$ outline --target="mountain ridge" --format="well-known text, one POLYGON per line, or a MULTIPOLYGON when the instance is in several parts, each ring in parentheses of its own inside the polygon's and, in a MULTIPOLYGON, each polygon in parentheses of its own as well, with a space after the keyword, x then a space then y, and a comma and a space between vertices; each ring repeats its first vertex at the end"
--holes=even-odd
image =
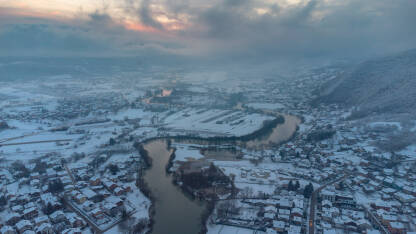
POLYGON ((412 49, 401 53, 381 58, 370 60, 362 63, 350 70, 328 82, 318 91, 319 97, 313 101, 316 103, 337 104, 347 107, 357 107, 358 112, 363 116, 375 113, 416 113, 416 49, 412 49))

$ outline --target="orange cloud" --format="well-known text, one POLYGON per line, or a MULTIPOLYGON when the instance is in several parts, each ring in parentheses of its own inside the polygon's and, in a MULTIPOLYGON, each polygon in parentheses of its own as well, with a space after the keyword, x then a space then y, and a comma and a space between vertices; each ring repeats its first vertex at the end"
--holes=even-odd
POLYGON ((144 25, 139 23, 129 22, 125 22, 124 25, 126 29, 134 31, 149 32, 156 32, 160 30, 155 29, 155 28, 144 25))

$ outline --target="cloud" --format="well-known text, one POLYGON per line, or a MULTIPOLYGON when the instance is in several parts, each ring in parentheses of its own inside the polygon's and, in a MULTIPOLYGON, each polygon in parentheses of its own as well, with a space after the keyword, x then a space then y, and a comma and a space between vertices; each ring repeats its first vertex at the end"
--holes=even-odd
POLYGON ((7 18, 10 19, 0 24, 0 50, 2 56, 99 56, 141 56, 145 55, 152 56, 162 56, 168 53, 171 49, 181 47, 173 42, 161 40, 158 40, 155 35, 147 34, 142 32, 127 30, 121 22, 116 21, 108 14, 95 11, 95 12, 69 20, 62 21, 32 17, 20 19, 19 23, 14 23, 13 17, 7 18))
POLYGON ((154 18, 152 10, 150 6, 151 4, 151 0, 142 0, 138 2, 139 1, 131 0, 125 0, 125 2, 124 11, 129 14, 133 16, 138 18, 142 24, 156 29, 162 29, 164 28, 162 24, 156 20, 154 18))
POLYGON ((312 0, 307 3, 285 8, 276 4, 272 7, 266 5, 267 13, 259 15, 252 11, 257 2, 249 1, 232 5, 230 1, 224 0, 214 6, 196 13, 197 25, 202 26, 207 30, 200 32, 191 28, 187 33, 202 40, 209 39, 216 41, 215 45, 220 48, 219 53, 223 57, 227 52, 236 56, 252 56, 259 59, 266 58, 280 58, 284 57, 309 58, 325 57, 330 58, 354 58, 410 48, 416 46, 416 28, 412 26, 416 19, 416 15, 409 13, 415 10, 416 2, 403 0, 394 1, 384 0, 369 0, 365 1, 355 0, 344 1, 343 5, 333 1, 326 1, 312 0))
POLYGON ((285 0, 272 1, 260 0, 214 0, 210 1, 194 0, 125 0, 112 2, 103 9, 65 22, 48 19, 44 22, 36 22, 32 19, 14 24, 10 20, 8 25, 0 28, 0 48, 9 52, 23 50, 34 54, 44 52, 79 54, 116 54, 120 55, 145 54, 157 54, 157 56, 182 55, 200 59, 236 62, 240 60, 263 62, 280 60, 319 59, 338 59, 342 58, 361 59, 367 57, 416 47, 416 28, 413 24, 416 20, 416 0, 347 0, 343 1, 329 0, 306 0, 291 4, 285 0), (136 31, 126 29, 126 22, 138 24, 130 27, 136 31))

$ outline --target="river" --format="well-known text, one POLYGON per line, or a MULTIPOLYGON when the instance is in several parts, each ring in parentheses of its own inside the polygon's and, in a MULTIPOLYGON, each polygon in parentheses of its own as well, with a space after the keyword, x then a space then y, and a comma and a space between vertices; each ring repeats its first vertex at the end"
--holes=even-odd
POLYGON ((172 151, 168 149, 166 140, 157 140, 149 142, 145 146, 149 157, 152 158, 152 167, 146 171, 144 175, 144 179, 156 200, 155 203, 155 215, 153 218, 155 221, 152 233, 157 234, 179 233, 188 234, 199 233, 201 226, 200 216, 204 210, 204 206, 203 203, 189 198, 181 191, 179 187, 173 184, 171 175, 166 174, 165 169, 172 151))
MULTIPOLYGON (((144 146, 149 156, 152 160, 152 166, 144 173, 144 180, 148 185, 152 194, 155 198, 155 211, 154 222, 152 233, 157 234, 177 233, 190 234, 198 233, 201 229, 201 215, 205 208, 204 203, 190 198, 182 192, 179 187, 172 183, 172 176, 166 173, 165 168, 168 162, 169 158, 173 151, 172 149, 168 149, 167 141, 159 139, 148 142, 144 146)), ((294 116, 285 115, 285 123, 275 127, 271 133, 258 139, 245 142, 245 146, 249 148, 261 148, 280 143, 289 139, 293 136, 300 121, 300 119, 294 116)), ((216 154, 214 151, 210 154, 216 154)))

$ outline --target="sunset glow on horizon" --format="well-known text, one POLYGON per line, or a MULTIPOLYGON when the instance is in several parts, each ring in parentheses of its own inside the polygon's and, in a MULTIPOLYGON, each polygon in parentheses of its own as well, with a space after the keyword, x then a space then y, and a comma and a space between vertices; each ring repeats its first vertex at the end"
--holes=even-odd
POLYGON ((267 59, 290 56, 315 57, 325 52, 328 56, 343 57, 355 56, 360 53, 373 54, 383 51, 395 51, 410 47, 413 43, 413 34, 409 29, 414 21, 416 1, 400 0, 395 1, 385 0, 347 0, 343 1, 331 0, 215 0, 211 1, 195 0, 76 0, 72 1, 56 0, 0 0, 0 34, 6 54, 30 54, 34 53, 47 54, 64 53, 71 54, 90 54, 131 55, 145 53, 170 54, 225 58, 242 57, 248 58, 260 56, 267 59), (35 38, 31 42, 25 43, 30 38, 35 38), (356 24, 366 26, 357 28, 356 24), (383 38, 381 42, 374 38, 383 38))
MULTIPOLYGON (((123 5, 123 1, 109 1, 87 0, 76 0, 72 1, 56 0, 38 0, 34 1, 16 0, 14 1, 0 0, 0 9, 3 8, 3 12, 12 15, 27 17, 31 17, 62 20, 63 19, 69 20, 78 19, 97 12, 103 14, 107 14, 117 22, 124 26, 128 30, 148 32, 156 32, 161 30, 145 24, 135 16, 126 14, 126 9, 128 6, 123 5)), ((189 20, 190 16, 186 14, 171 16, 166 8, 163 1, 155 1, 148 5, 155 21, 163 26, 164 30, 172 31, 183 30, 190 24, 189 20)), ((289 7, 295 5, 303 5, 311 0, 286 0, 276 1, 264 0, 261 8, 255 8, 252 12, 258 15, 262 15, 270 13, 270 6, 274 6, 277 2, 281 3, 280 7, 289 7)), ((200 8, 206 8, 211 6, 204 3, 198 3, 193 7, 200 8)))

